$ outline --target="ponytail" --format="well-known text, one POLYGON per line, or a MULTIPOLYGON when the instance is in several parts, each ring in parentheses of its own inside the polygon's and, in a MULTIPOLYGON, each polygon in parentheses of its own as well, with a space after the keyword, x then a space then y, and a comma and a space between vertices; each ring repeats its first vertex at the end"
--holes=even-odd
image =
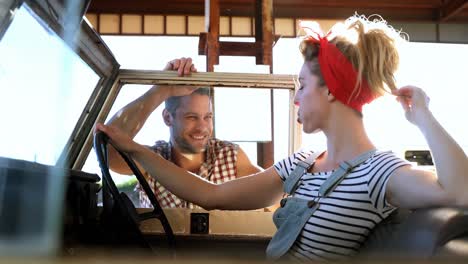
MULTIPOLYGON (((362 16, 356 15, 347 19, 341 29, 336 24, 331 31, 334 37, 329 41, 335 45, 352 64, 358 73, 358 78, 355 89, 352 95, 358 95, 362 78, 365 78, 370 88, 373 95, 377 97, 382 95, 387 92, 397 89, 394 76, 399 64, 399 56, 396 47, 397 41, 404 40, 400 34, 391 27, 382 18, 371 21, 362 16)), ((301 42, 300 49, 304 57, 305 61, 312 62, 317 61, 319 49, 318 45, 305 40, 301 42)), ((321 73, 318 77, 323 80, 321 73)))

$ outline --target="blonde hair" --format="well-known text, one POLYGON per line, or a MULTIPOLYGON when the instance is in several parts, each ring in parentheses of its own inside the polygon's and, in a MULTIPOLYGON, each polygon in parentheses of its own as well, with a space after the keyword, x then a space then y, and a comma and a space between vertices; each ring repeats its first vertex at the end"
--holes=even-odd
MULTIPOLYGON (((396 46, 396 41, 402 41, 405 39, 401 32, 397 32, 380 17, 371 21, 363 16, 356 15, 349 18, 342 24, 338 24, 333 27, 331 31, 333 35, 329 41, 334 44, 353 65, 358 72, 358 82, 351 98, 355 95, 359 94, 359 84, 364 77, 375 96, 380 96, 389 91, 397 89, 394 76, 399 64, 399 55, 396 46)), ((321 84, 325 84, 322 75, 319 70, 318 59, 319 48, 318 44, 310 42, 305 39, 300 43, 300 49, 305 61, 311 63, 315 66, 311 68, 313 74, 319 76, 321 84)))

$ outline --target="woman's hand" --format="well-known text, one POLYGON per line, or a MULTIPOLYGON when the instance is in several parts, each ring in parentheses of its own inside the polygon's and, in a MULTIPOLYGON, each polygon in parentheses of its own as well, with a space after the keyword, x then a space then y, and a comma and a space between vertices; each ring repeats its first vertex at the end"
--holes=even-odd
POLYGON ((408 121, 416 125, 419 125, 423 118, 428 114, 431 114, 428 107, 430 99, 422 89, 414 86, 405 86, 393 91, 392 90, 392 94, 397 96, 397 100, 402 106, 405 111, 405 115, 408 121))
POLYGON ((142 146, 132 140, 132 138, 122 131, 116 127, 111 125, 105 125, 101 123, 97 123, 94 132, 102 131, 103 132, 108 136, 113 146, 119 150, 127 153, 130 154, 138 150, 142 146))

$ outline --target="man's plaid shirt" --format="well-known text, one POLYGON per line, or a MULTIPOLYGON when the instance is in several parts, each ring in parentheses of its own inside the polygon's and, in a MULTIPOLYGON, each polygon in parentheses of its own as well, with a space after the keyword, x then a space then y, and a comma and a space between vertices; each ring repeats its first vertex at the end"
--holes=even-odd
MULTIPOLYGON (((200 168, 198 175, 214 183, 220 183, 235 179, 237 174, 237 157, 238 145, 227 141, 223 141, 216 139, 212 139, 208 141, 206 159, 200 168)), ((195 205, 186 201, 182 200, 167 190, 146 173, 145 177, 154 193, 162 208, 194 208, 195 205)), ((171 150, 171 146, 170 142, 162 141, 158 141, 150 148, 167 160, 172 161, 171 150)), ((136 188, 139 192, 140 200, 140 207, 146 208, 152 206, 150 201, 139 184, 136 188)))

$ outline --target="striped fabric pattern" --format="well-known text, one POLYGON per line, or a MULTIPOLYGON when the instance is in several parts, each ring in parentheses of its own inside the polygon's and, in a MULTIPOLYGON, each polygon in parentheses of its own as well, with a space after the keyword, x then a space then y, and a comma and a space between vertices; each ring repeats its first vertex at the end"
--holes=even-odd
MULTIPOLYGON (((322 260, 340 260, 356 254, 370 232, 377 224, 388 216, 395 208, 386 202, 385 195, 386 184, 394 169, 410 164, 391 152, 379 150, 369 159, 355 168, 343 180, 329 196, 320 200, 320 206, 304 227, 292 248, 288 251, 288 257, 299 261, 322 260)), ((322 183, 331 175, 333 171, 328 172, 308 173, 303 175, 294 196, 305 199, 314 199, 318 194, 318 190, 322 183)), ((306 159, 310 152, 299 152, 273 165, 283 181, 287 178, 294 169, 299 161, 306 159)))
MULTIPOLYGON (((205 162, 201 166, 198 175, 216 184, 235 179, 237 174, 237 159, 238 145, 230 142, 216 139, 209 139, 207 146, 207 153, 205 162)), ((145 177, 149 184, 162 208, 197 208, 194 204, 190 203, 179 198, 166 189, 146 173, 145 177)), ((149 147, 155 152, 159 154, 164 158, 172 162, 171 147, 172 149, 170 142, 162 141, 157 141, 154 146, 149 147)), ((138 184, 136 188, 139 192, 140 202, 140 207, 145 208, 151 208, 152 206, 150 201, 139 184, 138 184)))

